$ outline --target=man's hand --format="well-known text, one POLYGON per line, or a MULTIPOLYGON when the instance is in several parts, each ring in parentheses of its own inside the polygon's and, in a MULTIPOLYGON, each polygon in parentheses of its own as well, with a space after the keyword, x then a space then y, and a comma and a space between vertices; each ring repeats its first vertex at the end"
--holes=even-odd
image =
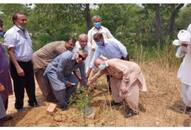
POLYGON ((95 80, 96 79, 92 78, 88 80, 87 84, 88 86, 92 84, 95 80))
POLYGON ((5 90, 4 86, 0 83, 0 92, 1 92, 5 90))
POLYGON ((25 76, 25 74, 24 70, 20 67, 19 66, 16 70, 18 75, 21 76, 25 76))
POLYGON ((66 88, 70 88, 72 86, 71 82, 67 81, 66 80, 65 86, 66 84, 66 88))

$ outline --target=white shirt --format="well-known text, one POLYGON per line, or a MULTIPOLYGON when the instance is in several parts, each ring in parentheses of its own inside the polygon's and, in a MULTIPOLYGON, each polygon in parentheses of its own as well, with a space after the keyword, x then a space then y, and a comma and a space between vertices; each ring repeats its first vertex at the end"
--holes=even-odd
POLYGON ((33 54, 32 45, 32 41, 30 37, 28 32, 26 31, 24 32, 16 26, 14 26, 8 30, 5 34, 4 42, 3 44, 8 48, 14 48, 15 55, 17 60, 20 61, 26 62, 31 60, 32 58, 32 52, 33 54))
POLYGON ((102 33, 102 34, 105 40, 106 39, 114 38, 110 31, 106 28, 107 27, 102 26, 101 27, 99 30, 94 27, 88 31, 88 41, 90 42, 92 49, 95 49, 96 48, 96 44, 93 38, 94 34, 98 33, 102 33))
MULTIPOLYGON (((79 41, 76 41, 75 45, 72 51, 75 53, 76 52, 80 50, 82 50, 82 48, 80 44, 79 45, 79 41)), ((87 51, 88 53, 90 50, 90 43, 87 43, 87 44, 83 50, 87 51)))
MULTIPOLYGON (((191 86, 191 45, 188 45, 187 48, 185 48, 181 46, 178 48, 182 49, 181 52, 185 53, 186 51, 186 53, 182 62, 178 71, 177 77, 179 78, 181 82, 190 86, 191 86)), ((179 49, 178 51, 180 51, 179 49)))

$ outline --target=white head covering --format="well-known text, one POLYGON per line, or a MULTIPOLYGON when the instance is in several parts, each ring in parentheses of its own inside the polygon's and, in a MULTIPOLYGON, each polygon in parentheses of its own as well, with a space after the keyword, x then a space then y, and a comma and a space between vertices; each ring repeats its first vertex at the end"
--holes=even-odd
POLYGON ((180 30, 177 36, 179 41, 182 42, 187 42, 185 43, 191 44, 191 35, 189 31, 185 30, 180 30))
POLYGON ((178 36, 177 34, 178 39, 175 39, 172 44, 176 46, 179 46, 183 43, 181 42, 186 42, 183 44, 191 44, 191 33, 189 31, 185 30, 181 30, 178 32, 178 36))

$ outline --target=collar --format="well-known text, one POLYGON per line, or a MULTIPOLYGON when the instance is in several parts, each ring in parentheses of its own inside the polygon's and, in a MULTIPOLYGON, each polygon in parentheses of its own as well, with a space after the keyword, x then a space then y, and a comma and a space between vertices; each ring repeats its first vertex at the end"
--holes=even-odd
POLYGON ((102 25, 99 30, 97 28, 93 27, 93 30, 95 30, 99 31, 103 29, 102 25))
POLYGON ((20 31, 25 32, 25 31, 16 25, 14 25, 14 27, 17 32, 20 31))
POLYGON ((13 26, 14 28, 17 32, 22 30, 17 26, 15 25, 13 26))

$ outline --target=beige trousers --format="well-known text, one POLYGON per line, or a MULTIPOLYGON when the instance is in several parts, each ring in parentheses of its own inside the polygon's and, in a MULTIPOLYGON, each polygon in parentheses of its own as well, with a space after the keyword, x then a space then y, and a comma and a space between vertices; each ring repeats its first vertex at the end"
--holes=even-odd
POLYGON ((139 82, 137 81, 134 82, 130 87, 128 91, 129 91, 127 95, 125 97, 121 97, 119 96, 121 84, 121 80, 113 78, 112 76, 110 80, 111 81, 111 85, 112 97, 115 102, 121 102, 124 98, 126 102, 133 111, 137 112, 139 111, 138 107, 139 101, 139 82))
POLYGON ((47 77, 43 75, 44 71, 44 69, 40 69, 36 71, 35 72, 35 76, 40 89, 43 95, 46 99, 46 100, 50 100, 50 101, 55 99, 54 95, 53 94, 52 90, 47 77))

